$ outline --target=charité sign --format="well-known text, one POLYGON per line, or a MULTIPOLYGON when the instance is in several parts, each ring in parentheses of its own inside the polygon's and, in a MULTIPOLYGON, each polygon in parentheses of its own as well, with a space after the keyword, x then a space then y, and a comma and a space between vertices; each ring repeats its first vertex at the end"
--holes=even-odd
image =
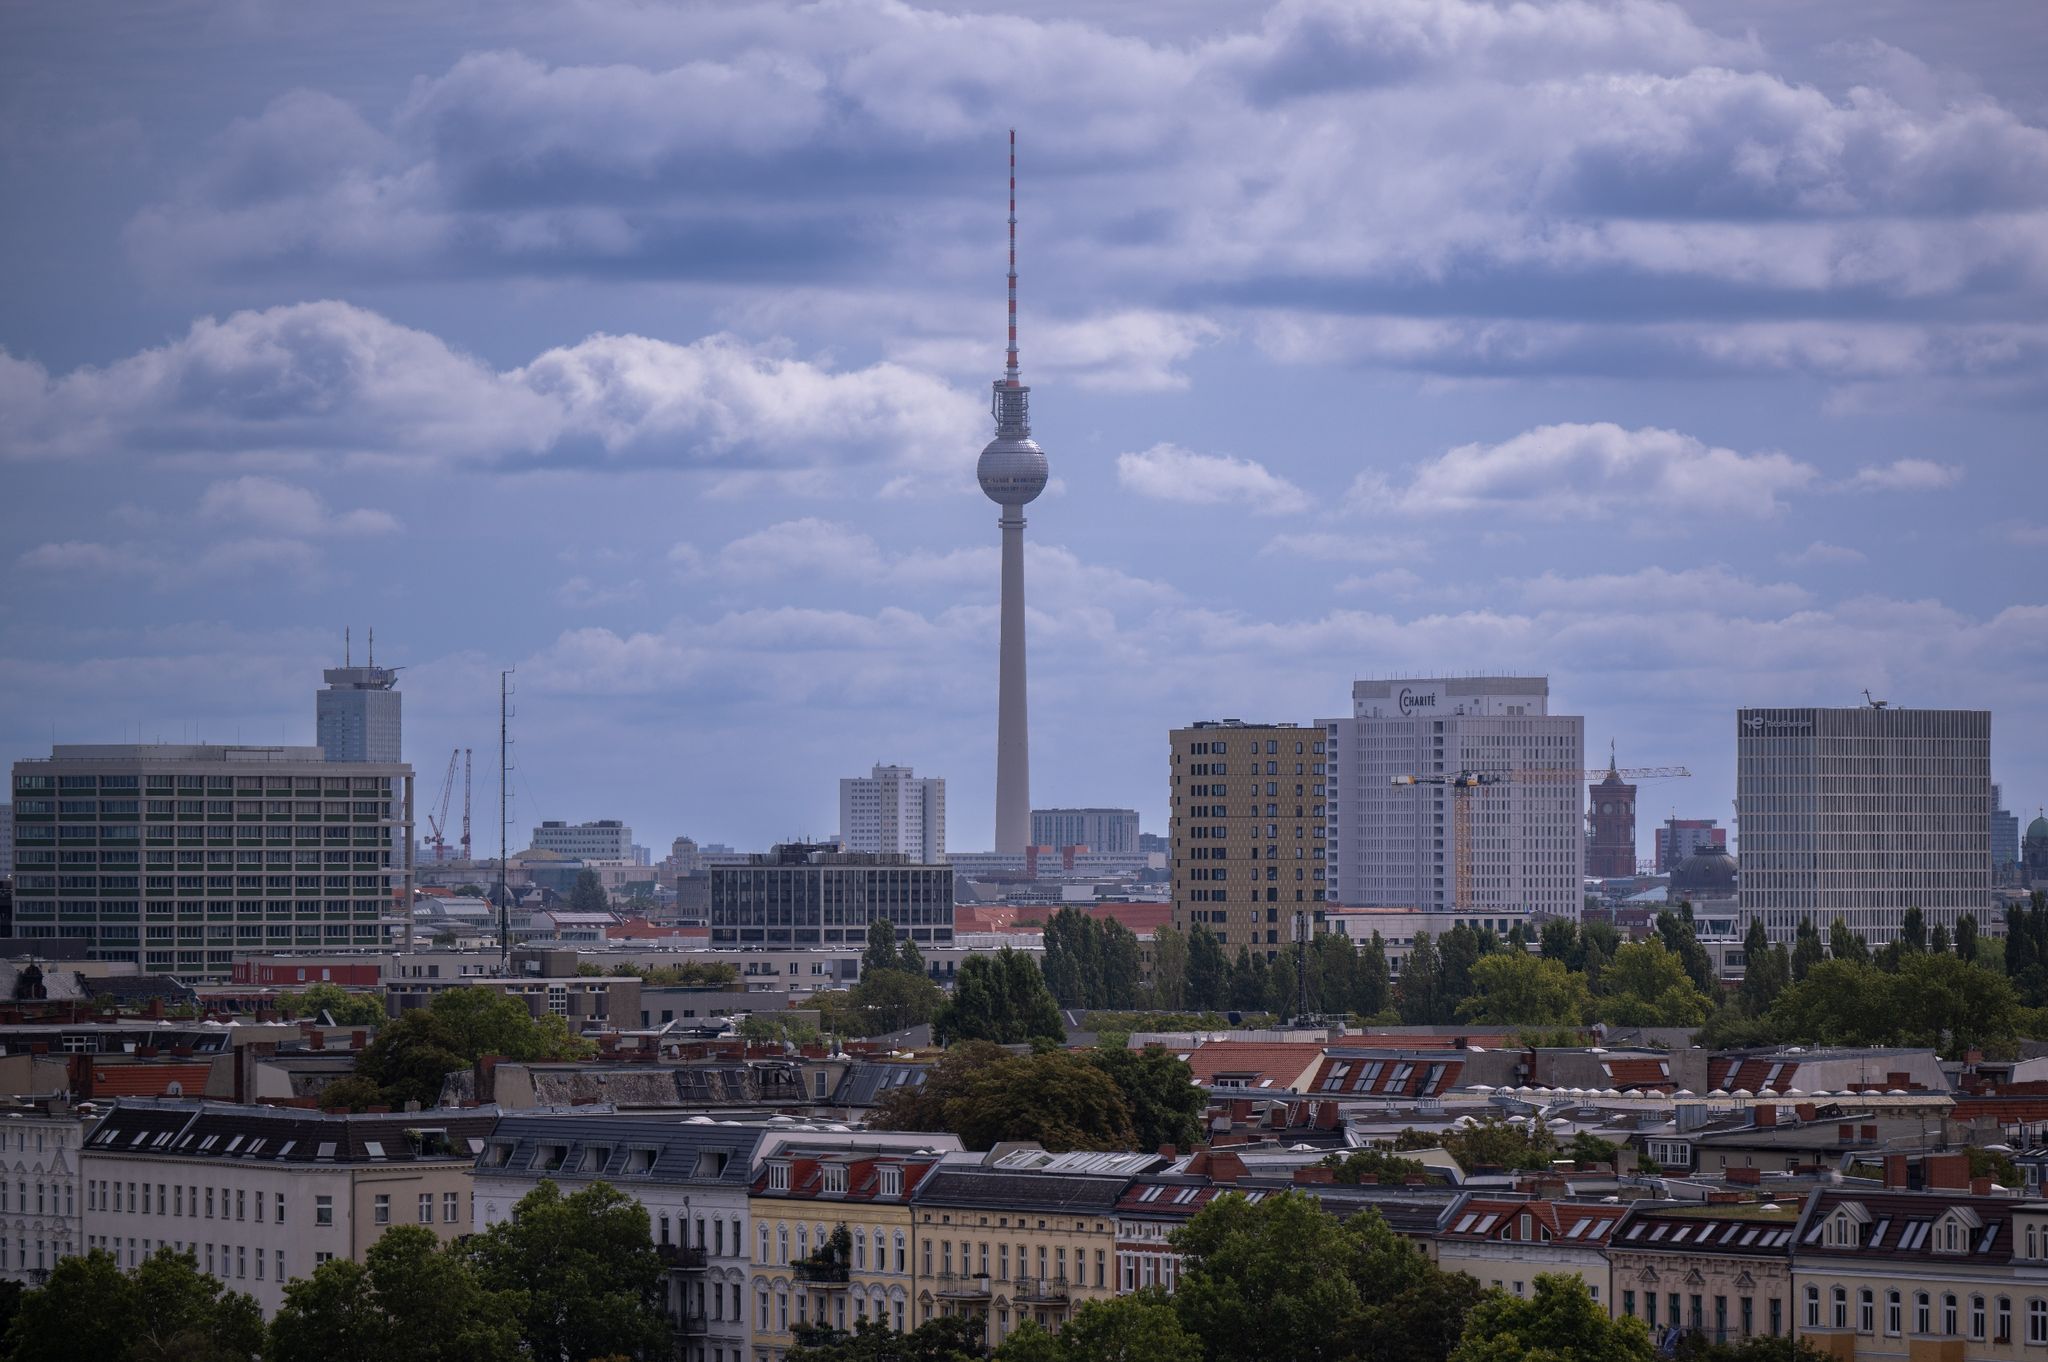
POLYGON ((1813 726, 1811 719, 1771 719, 1756 715, 1751 715, 1740 722, 1753 733, 1773 731, 1811 730, 1813 726))
POLYGON ((1406 718, 1420 711, 1435 711, 1440 707, 1441 693, 1439 689, 1417 690, 1402 686, 1396 697, 1401 715, 1406 718))

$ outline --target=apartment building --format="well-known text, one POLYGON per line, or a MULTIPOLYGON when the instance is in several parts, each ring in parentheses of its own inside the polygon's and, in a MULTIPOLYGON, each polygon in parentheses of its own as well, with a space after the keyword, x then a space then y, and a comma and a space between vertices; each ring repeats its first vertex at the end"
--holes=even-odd
POLYGON ((1643 1319, 1655 1339, 1677 1331, 1696 1331, 1716 1342, 1736 1343, 1763 1334, 1782 1336, 1791 1331, 1791 1252, 1803 1204, 1796 1194, 1783 1201, 1692 1204, 1639 1203, 1605 1246, 1612 1283, 1610 1312, 1643 1319))
POLYGON ((42 1099, 6 1107, 0 1118, 0 1278, 34 1285, 61 1258, 84 1251, 80 1148, 100 1118, 89 1103, 84 1111, 61 1100, 42 1099))
POLYGON ((472 1166, 498 1115, 490 1108, 356 1115, 170 1099, 119 1101, 85 1140, 80 1157, 83 1247, 108 1251, 127 1269, 165 1245, 194 1254, 202 1270, 255 1298, 267 1316, 281 1307, 285 1284, 335 1257, 361 1261, 368 1247, 392 1224, 427 1225, 443 1240, 465 1235, 472 1225, 472 1166))
POLYGON ((918 864, 938 864, 946 861, 945 786, 944 778, 916 777, 912 767, 876 764, 868 777, 842 778, 839 783, 840 838, 845 851, 903 856, 918 864))
POLYGON ((544 821, 533 829, 530 849, 549 852, 583 861, 632 866, 636 861, 631 828, 620 820, 605 819, 575 824, 559 821, 544 821))
POLYGON ((20 938, 83 938, 93 959, 139 963, 145 971, 188 979, 228 977, 237 951, 378 946, 387 942, 409 893, 413 784, 411 768, 401 763, 329 762, 320 748, 189 745, 58 745, 49 757, 19 761, 13 767, 16 856, 14 931, 20 938))
POLYGON ((1093 852, 1121 856, 1139 855, 1140 816, 1137 810, 1114 808, 1044 808, 1031 811, 1032 845, 1060 849, 1083 846, 1093 852))
POLYGON ((1229 955, 1240 949, 1265 951, 1269 958, 1296 935, 1297 914, 1312 922, 1327 894, 1325 850, 1325 739, 1320 730, 1288 723, 1250 724, 1235 719, 1198 722, 1170 733, 1170 811, 1172 922, 1181 931, 1202 923, 1221 938, 1229 955))
POLYGON ((1611 1310, 1610 1273, 1605 1250, 1625 1211, 1619 1205, 1565 1200, 1536 1200, 1517 1196, 1473 1194, 1451 1206, 1434 1237, 1437 1263, 1446 1270, 1466 1272, 1483 1286, 1523 1297, 1531 1293, 1537 1273, 1580 1276, 1595 1302, 1611 1310))

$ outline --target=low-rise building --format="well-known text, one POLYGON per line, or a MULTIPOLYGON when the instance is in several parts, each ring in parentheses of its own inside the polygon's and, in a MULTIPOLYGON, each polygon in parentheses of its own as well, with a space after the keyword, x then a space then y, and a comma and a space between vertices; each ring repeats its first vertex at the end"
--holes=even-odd
POLYGON ((472 1222, 471 1169, 498 1115, 489 1108, 350 1115, 286 1108, 171 1100, 122 1100, 106 1115, 83 1144, 80 1159, 83 1248, 108 1250, 127 1269, 165 1245, 193 1253, 202 1270, 255 1299, 267 1316, 282 1305, 285 1283, 338 1256, 360 1262, 369 1246, 392 1224, 424 1225, 446 1240, 468 1233, 472 1222))
POLYGON ((1665 1338, 1675 1331, 1697 1331, 1718 1342, 1738 1342, 1761 1334, 1784 1335, 1791 1330, 1791 1247, 1802 1208, 1799 1199, 1784 1201, 1693 1204, 1645 1203, 1637 1205, 1606 1247, 1613 1286, 1610 1313, 1642 1318, 1655 1337, 1665 1338))
POLYGON ((1609 1267, 1604 1250, 1626 1211, 1620 1205, 1474 1193, 1451 1206, 1435 1236, 1436 1260, 1446 1270, 1465 1272, 1484 1286, 1519 1296, 1528 1296, 1538 1273, 1580 1276, 1594 1301, 1606 1307, 1611 1295, 1609 1267))

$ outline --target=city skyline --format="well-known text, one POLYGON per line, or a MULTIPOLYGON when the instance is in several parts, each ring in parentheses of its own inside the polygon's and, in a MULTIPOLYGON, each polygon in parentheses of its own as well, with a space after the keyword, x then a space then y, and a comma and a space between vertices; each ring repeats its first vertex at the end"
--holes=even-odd
POLYGON ((998 557, 971 474, 996 320, 989 265, 1002 224, 989 173, 1014 122, 1031 152, 1029 329, 1057 471, 1028 551, 1039 806, 1132 806, 1163 830, 1168 730, 1229 715, 1315 723, 1360 675, 1488 670, 1550 675, 1556 703, 1626 763, 1686 763, 1695 779, 1639 798, 1638 856, 1666 814, 1733 821, 1733 713, 1744 706, 1855 705, 1864 687, 1900 707, 1992 710, 1992 772, 2022 824, 2048 799, 2047 520, 2033 502, 2044 352, 2042 19, 2020 5, 1954 34, 1908 5, 1873 6, 1850 44, 1810 5, 1596 6, 1578 34, 1520 32, 1447 0, 1380 11, 1198 7, 1128 18, 854 9, 809 26, 775 5, 704 17, 599 5, 579 32, 537 6, 483 24, 390 9, 388 46, 318 15, 218 15, 203 33, 26 10, 1 18, 22 94, 0 110, 23 211, 4 221, 11 309, 0 321, 0 415, 9 480, 0 736, 14 760, 62 743, 314 741, 308 699, 349 621, 375 624, 406 701, 406 758, 433 783, 450 747, 473 748, 487 789, 498 669, 518 668, 514 823, 621 817, 658 848, 678 833, 746 847, 833 828, 830 779, 881 754, 949 779, 956 847, 977 851, 993 816, 998 557), (756 61, 780 44, 816 86, 756 61), (1318 65, 1326 51, 1378 54, 1354 71, 1318 65), (1557 102, 1509 128, 1538 81, 1557 102), (723 207, 693 206, 691 184, 727 186, 723 207), (188 71, 175 92, 131 74, 188 71))

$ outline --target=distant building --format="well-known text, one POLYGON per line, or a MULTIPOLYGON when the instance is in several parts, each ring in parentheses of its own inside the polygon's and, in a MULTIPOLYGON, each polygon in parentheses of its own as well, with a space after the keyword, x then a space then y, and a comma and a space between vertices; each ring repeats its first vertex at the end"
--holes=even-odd
POLYGON ((1994 783, 1991 788, 1990 844, 1993 884, 2012 884, 2018 877, 2020 853, 2019 819, 2004 807, 2001 787, 1994 783))
POLYGON ((867 777, 842 778, 839 783, 839 819, 841 844, 848 852, 906 856, 922 864, 939 864, 946 857, 945 784, 943 778, 917 778, 909 766, 875 765, 867 777))
POLYGON ((58 745, 49 757, 14 764, 15 934, 29 939, 84 938, 93 959, 139 963, 145 972, 190 978, 229 976, 238 951, 383 947, 409 896, 413 772, 404 763, 335 763, 320 748, 189 745, 58 745))
POLYGON ((10 804, 0 803, 0 879, 11 878, 14 867, 14 841, 12 808, 10 804))
POLYGON ((326 669, 323 674, 328 687, 316 693, 316 743, 330 762, 395 764, 402 761, 401 695, 396 689, 396 669, 369 666, 326 669))
POLYGON ((1875 948, 1894 940, 1907 907, 1920 908, 1928 926, 1952 929, 1964 912, 1983 917, 1990 905, 1990 712, 1979 710, 1929 710, 1867 706, 1744 709, 1736 715, 1738 826, 1741 846, 1740 905, 1744 921, 1760 920, 1774 942, 1790 943, 1806 917, 1824 934, 1838 916, 1875 948))
POLYGON ((953 871, 949 865, 913 863, 906 857, 844 852, 830 846, 787 844, 738 866, 714 865, 710 871, 710 933, 713 947, 844 946, 857 952, 865 942, 869 923, 884 918, 894 925, 899 940, 913 940, 921 946, 949 944, 953 938, 953 871))
POLYGON ((587 861, 598 861, 625 864, 645 864, 635 860, 631 828, 618 820, 599 820, 573 825, 560 821, 545 821, 533 830, 531 848, 587 861))
POLYGON ((2048 816, 2038 816, 2028 824, 2021 851, 2021 871, 2023 884, 2030 888, 2048 888, 2048 816))
POLYGON ((1668 819, 1654 831, 1654 866, 1657 874, 1667 874, 1696 851, 1707 846, 1726 848, 1726 830, 1714 819, 1681 819, 1673 817, 1668 819))
POLYGON ((1094 852, 1125 854, 1139 852, 1139 815, 1136 810, 1107 808, 1054 808, 1033 810, 1031 814, 1031 845, 1061 848, 1083 846, 1094 852))
POLYGON ((1288 723, 1253 724, 1232 720, 1198 722, 1170 732, 1170 818, 1173 925, 1184 932, 1198 922, 1214 932, 1233 956, 1238 948, 1261 949, 1270 957, 1294 937, 1296 914, 1318 917, 1326 891, 1324 804, 1324 739, 1320 729, 1288 723))
POLYGON ((1636 827, 1636 786, 1623 780, 1617 771, 1612 753, 1609 767, 1603 779, 1591 786, 1588 810, 1589 837, 1586 870, 1587 876, 1598 879, 1630 877, 1636 873, 1635 837, 1636 827))
POLYGON ((84 1202, 79 1174, 79 1148, 98 1118, 89 1107, 82 1113, 62 1099, 43 1099, 9 1112, 5 1133, 0 1139, 20 1195, 0 1234, 0 1279, 39 1286, 60 1258, 83 1253, 85 1242, 82 1217, 84 1202))

